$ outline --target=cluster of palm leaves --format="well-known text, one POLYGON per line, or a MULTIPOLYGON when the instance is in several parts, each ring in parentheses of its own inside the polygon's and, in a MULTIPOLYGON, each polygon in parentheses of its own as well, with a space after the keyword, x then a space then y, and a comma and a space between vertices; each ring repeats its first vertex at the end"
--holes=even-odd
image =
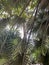
POLYGON ((1 60, 3 58, 7 60, 1 65, 28 65, 37 64, 37 63, 45 65, 49 65, 49 1, 47 0, 0 0, 0 56, 1 60), (21 32, 23 27, 23 33, 22 31, 23 38, 22 38, 20 30, 21 28, 21 32))

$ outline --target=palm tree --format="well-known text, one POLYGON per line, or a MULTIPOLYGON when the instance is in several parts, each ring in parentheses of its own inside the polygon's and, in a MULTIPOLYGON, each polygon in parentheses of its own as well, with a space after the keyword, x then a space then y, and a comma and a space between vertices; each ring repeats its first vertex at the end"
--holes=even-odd
MULTIPOLYGON (((0 18, 1 18, 0 21, 0 31, 1 31, 0 35, 2 42, 0 49, 0 55, 7 59, 8 57, 8 60, 2 65, 28 65, 26 64, 30 65, 34 63, 42 63, 43 65, 47 65, 49 64, 48 60, 49 54, 48 50, 49 48, 48 43, 49 43, 48 39, 49 41, 49 1, 47 0, 32 0, 34 1, 30 0, 1 0, 0 3, 0 11, 1 11, 0 15, 1 13, 0 18), (18 29, 22 27, 23 29, 23 39, 21 39, 19 30, 18 29), (7 25, 11 26, 9 27, 10 29, 9 31, 5 30, 7 25), (30 10, 34 10, 31 12, 30 11, 28 15, 28 11, 30 10), (35 35, 35 38, 32 36, 35 35), (15 28, 16 26, 16 30, 15 28), (34 46, 33 44, 34 42, 34 46), (1 53, 2 52, 4 53, 1 53), (32 57, 34 58, 31 58, 32 57)), ((1 44, 1 40, 0 42, 1 44)))

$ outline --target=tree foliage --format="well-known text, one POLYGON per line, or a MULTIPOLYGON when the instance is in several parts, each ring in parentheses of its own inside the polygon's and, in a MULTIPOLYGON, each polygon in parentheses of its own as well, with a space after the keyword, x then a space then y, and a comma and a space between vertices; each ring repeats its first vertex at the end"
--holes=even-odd
POLYGON ((0 0, 0 58, 2 59, 6 59, 5 63, 1 64, 4 65, 30 65, 39 63, 40 64, 42 63, 44 65, 49 65, 49 1, 47 0, 0 0), (22 35, 21 33, 22 31, 22 35), (22 36, 23 34, 23 38, 22 36))

